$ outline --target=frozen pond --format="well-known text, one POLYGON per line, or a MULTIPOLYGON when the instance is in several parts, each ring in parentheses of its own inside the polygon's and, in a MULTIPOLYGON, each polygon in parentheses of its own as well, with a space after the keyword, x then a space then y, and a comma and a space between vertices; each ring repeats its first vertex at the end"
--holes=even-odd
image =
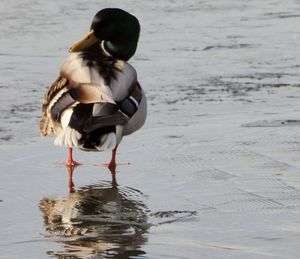
POLYGON ((153 2, 149 1, 65 1, 15 0, 0 3, 0 210, 0 258, 210 258, 297 258, 300 239, 300 65, 299 39, 300 0, 242 1, 238 0, 198 1, 194 0, 153 2), (117 168, 117 182, 113 182, 109 170, 96 165, 109 160, 110 153, 95 153, 75 152, 76 159, 86 163, 74 171, 74 192, 69 193, 67 169, 60 164, 66 157, 66 150, 52 146, 53 139, 41 139, 37 130, 42 98, 46 88, 57 76, 59 65, 66 56, 68 47, 86 32, 95 13, 104 7, 119 7, 135 14, 140 20, 142 31, 138 50, 131 63, 137 70, 139 79, 148 97, 149 115, 145 126, 139 132, 124 139, 119 148, 119 161, 125 164, 117 168))

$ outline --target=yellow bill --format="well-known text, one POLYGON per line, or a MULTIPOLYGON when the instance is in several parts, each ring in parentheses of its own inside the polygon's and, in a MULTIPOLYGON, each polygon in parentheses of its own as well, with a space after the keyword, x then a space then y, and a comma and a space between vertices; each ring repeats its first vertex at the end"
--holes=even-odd
POLYGON ((83 39, 75 43, 69 48, 69 52, 78 52, 83 50, 91 46, 97 42, 99 41, 94 34, 94 30, 90 30, 84 37, 83 39))

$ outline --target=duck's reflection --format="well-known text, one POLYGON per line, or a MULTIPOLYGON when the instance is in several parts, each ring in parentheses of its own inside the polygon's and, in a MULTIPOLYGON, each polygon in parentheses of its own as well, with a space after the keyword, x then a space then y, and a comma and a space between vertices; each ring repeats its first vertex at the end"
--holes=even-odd
POLYGON ((46 233, 57 237, 57 242, 62 243, 64 247, 64 251, 51 251, 48 253, 59 258, 128 258, 144 254, 140 247, 147 241, 146 233, 149 227, 147 220, 147 214, 148 210, 143 201, 144 197, 142 193, 134 189, 125 187, 118 187, 114 181, 112 183, 108 182, 103 182, 99 184, 83 187, 78 190, 71 192, 68 197, 56 198, 57 199, 43 198, 40 202, 40 209, 43 214, 46 233))
MULTIPOLYGON (((68 183, 69 193, 74 192, 74 190, 73 175, 75 168, 76 167, 68 167, 67 165, 66 169, 67 168, 68 179, 68 183)), ((108 168, 111 174, 112 180, 112 184, 113 186, 117 186, 116 176, 116 172, 115 169, 110 169, 108 168)))

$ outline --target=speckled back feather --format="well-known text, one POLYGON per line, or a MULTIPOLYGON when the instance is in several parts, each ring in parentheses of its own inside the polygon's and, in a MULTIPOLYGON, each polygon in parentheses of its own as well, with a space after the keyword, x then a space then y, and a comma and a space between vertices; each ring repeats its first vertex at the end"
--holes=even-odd
POLYGON ((42 117, 39 124, 40 128, 40 132, 42 136, 45 136, 56 132, 61 128, 59 124, 53 120, 51 116, 49 106, 52 99, 64 88, 66 90, 62 92, 64 92, 68 90, 68 80, 60 76, 59 76, 49 88, 44 97, 44 101, 42 107, 42 117))

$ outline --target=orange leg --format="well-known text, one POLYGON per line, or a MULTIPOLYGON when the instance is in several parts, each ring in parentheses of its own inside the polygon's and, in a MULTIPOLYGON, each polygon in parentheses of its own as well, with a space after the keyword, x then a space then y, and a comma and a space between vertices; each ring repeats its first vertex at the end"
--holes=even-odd
POLYGON ((68 158, 66 164, 67 167, 75 167, 79 165, 81 164, 79 163, 74 160, 73 159, 73 150, 70 146, 68 149, 68 158))

